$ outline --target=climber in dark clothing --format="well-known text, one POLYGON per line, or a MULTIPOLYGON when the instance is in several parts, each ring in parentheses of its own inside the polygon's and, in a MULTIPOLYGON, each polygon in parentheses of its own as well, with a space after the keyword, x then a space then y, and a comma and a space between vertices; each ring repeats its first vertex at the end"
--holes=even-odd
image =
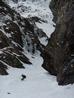
POLYGON ((24 80, 26 77, 26 75, 22 74, 21 77, 22 77, 21 80, 24 80))

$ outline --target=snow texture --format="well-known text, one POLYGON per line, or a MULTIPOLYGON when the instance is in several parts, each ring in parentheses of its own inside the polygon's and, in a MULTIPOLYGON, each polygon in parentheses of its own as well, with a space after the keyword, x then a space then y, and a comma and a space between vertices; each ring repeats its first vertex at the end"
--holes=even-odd
MULTIPOLYGON (((18 3, 14 3, 11 1, 10 0, 9 4, 11 7, 12 8, 16 10, 17 12, 21 14, 21 16, 25 17, 26 18, 37 17, 41 19, 43 21, 37 22, 35 23, 37 27, 41 29, 45 32, 48 37, 50 37, 52 32, 55 30, 55 29, 53 25, 55 25, 53 21, 52 22, 53 16, 51 10, 49 8, 49 4, 51 0, 19 0, 19 2, 18 3)), ((46 46, 48 42, 46 39, 48 38, 42 38, 44 39, 43 43, 42 43, 42 39, 40 39, 40 40, 42 44, 46 46)))
POLYGON ((50 75, 42 68, 41 67, 42 62, 43 64, 43 60, 41 56, 40 58, 40 53, 38 52, 34 55, 32 55, 28 53, 25 54, 29 57, 33 64, 32 65, 28 65, 24 64, 25 68, 26 67, 25 71, 24 69, 14 69, 10 67, 9 66, 8 72, 11 73, 7 76, 0 76, 0 98, 73 98, 74 94, 74 85, 63 86, 62 88, 62 86, 58 86, 56 79, 56 77, 50 75), (23 74, 27 76, 27 78, 22 81, 21 78, 22 78, 21 75, 23 74))
MULTIPOLYGON (((24 64, 25 68, 26 69, 19 69, 13 68, 8 66, 8 70, 9 74, 8 76, 0 76, 0 98, 74 98, 74 85, 60 86, 58 86, 56 79, 56 77, 54 76, 49 75, 41 66, 43 62, 43 58, 40 56, 40 52, 38 52, 33 55, 29 54, 31 53, 25 52, 24 52, 27 57, 29 58, 32 63, 32 65, 30 65, 24 64), (26 75, 27 77, 23 81, 21 80, 22 76, 22 74, 26 75)), ((17 9, 17 7, 20 3, 27 7, 28 8, 27 11, 19 13, 24 17, 27 17, 37 15, 42 19, 46 21, 44 24, 44 22, 40 23, 36 23, 38 27, 39 27, 44 30, 49 37, 50 37, 50 35, 54 30, 52 19, 53 17, 51 12, 49 8, 48 7, 49 3, 48 1, 50 0, 35 0, 35 2, 31 2, 34 0, 26 0, 26 2, 24 2, 20 1, 17 6, 17 4, 15 4, 15 5, 18 12, 22 11, 19 9, 17 9), (36 10, 38 11, 35 11, 36 10)), ((9 2, 12 7, 14 6, 14 4, 9 2)), ((43 41, 41 42, 47 44, 42 40, 44 39, 46 38, 44 38, 40 40, 43 41)), ((11 36, 9 35, 8 35, 9 37, 11 36)))
POLYGON ((38 27, 42 29, 47 35, 49 38, 52 32, 53 32, 55 28, 52 26, 54 25, 53 20, 52 22, 53 16, 51 10, 49 8, 49 4, 50 0, 25 0, 25 3, 24 0, 18 0, 21 1, 17 3, 19 4, 14 4, 16 3, 12 4, 10 3, 9 5, 14 8, 16 8, 14 9, 22 15, 20 16, 26 17, 24 18, 28 17, 27 18, 36 16, 40 18, 42 18, 40 19, 44 21, 40 23, 36 23, 38 27))

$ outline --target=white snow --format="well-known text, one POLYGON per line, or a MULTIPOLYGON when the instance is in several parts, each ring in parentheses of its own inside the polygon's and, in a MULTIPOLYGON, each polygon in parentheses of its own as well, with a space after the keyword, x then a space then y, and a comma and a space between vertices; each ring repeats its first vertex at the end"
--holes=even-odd
POLYGON ((0 76, 0 98, 73 98, 74 96, 74 85, 62 86, 58 86, 56 79, 56 77, 49 75, 42 67, 41 69, 41 65, 43 62, 42 56, 41 58, 38 51, 34 56, 28 53, 29 54, 25 54, 29 57, 33 64, 31 65, 24 64, 24 67, 25 65, 26 69, 17 69, 9 67, 9 68, 8 72, 11 73, 7 76, 0 76), (23 81, 21 79, 22 77, 20 76, 23 74, 24 74, 28 77, 23 81))
POLYGON ((6 35, 9 39, 11 36, 11 34, 10 33, 6 33, 6 35))
MULTIPOLYGON (((16 3, 9 2, 9 5, 13 8, 19 13, 20 13, 20 15, 26 18, 34 17, 34 16, 38 17, 42 20, 44 20, 40 22, 36 22, 37 27, 41 29, 45 32, 48 37, 50 37, 52 32, 55 30, 54 26, 52 25, 55 25, 52 20, 53 18, 53 16, 51 10, 49 8, 49 4, 51 0, 26 0, 24 3, 24 0, 18 0, 21 1, 16 4, 16 3)), ((42 44, 46 43, 46 39, 45 39, 42 44)))
MULTIPOLYGON (((20 69, 9 67, 8 68, 9 75, 7 76, 0 76, 0 98, 74 98, 74 84, 72 85, 62 86, 58 86, 56 79, 56 77, 48 74, 41 66, 43 62, 43 58, 40 56, 40 52, 36 52, 36 54, 32 55, 29 53, 25 51, 25 55, 29 58, 32 63, 32 65, 30 65, 24 64, 25 68, 26 69, 20 69), (20 76, 23 74, 27 76, 27 77, 23 82, 21 79, 22 77, 20 76)), ((33 2, 29 2, 33 0, 28 0, 25 2, 19 2, 19 4, 22 3, 24 5, 28 6, 30 10, 29 13, 27 9, 27 11, 24 12, 26 13, 21 12, 20 14, 23 16, 27 15, 25 16, 27 17, 37 15, 42 19, 47 21, 46 23, 42 22, 40 25, 40 23, 36 23, 38 27, 42 28, 42 29, 47 32, 46 33, 48 36, 49 38, 51 34, 54 30, 52 19, 53 17, 51 12, 49 8, 48 10, 48 5, 50 0, 42 0, 38 0, 38 2, 35 2, 31 3, 33 2), (36 13, 35 11, 35 7, 38 11, 36 13), (43 4, 42 6, 41 2, 43 2, 43 4), (44 2, 42 1, 46 1, 44 2)), ((44 40, 45 40, 45 38, 41 38, 43 39, 40 39, 42 43, 46 44, 44 40)), ((13 3, 9 3, 11 4, 12 7, 13 5, 13 3)), ((17 9, 17 5, 15 3, 15 5, 17 9)), ((0 52, 1 54, 1 50, 0 52)), ((19 12, 19 9, 18 10, 19 12)))
POLYGON ((0 49, 0 54, 2 54, 3 53, 0 49))
POLYGON ((46 46, 48 43, 48 41, 46 37, 41 37, 43 38, 39 38, 39 40, 41 43, 42 44, 46 46))

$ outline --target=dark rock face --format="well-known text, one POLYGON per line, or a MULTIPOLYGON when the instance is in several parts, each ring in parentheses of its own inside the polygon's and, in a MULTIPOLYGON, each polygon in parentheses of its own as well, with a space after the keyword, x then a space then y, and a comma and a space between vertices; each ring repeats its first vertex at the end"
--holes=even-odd
MULTIPOLYGON (((23 63, 31 64, 31 63, 28 58, 28 57, 25 56, 24 51, 26 50, 27 51, 32 53, 36 53, 35 52, 38 48, 39 50, 43 47, 42 46, 40 43, 39 38, 43 36, 47 36, 39 29, 38 29, 34 23, 35 20, 36 22, 36 17, 33 22, 33 19, 26 19, 20 16, 16 11, 11 9, 8 5, 1 0, 0 1, 0 74, 3 75, 8 74, 6 70, 7 68, 5 67, 10 66, 16 68, 24 68, 23 63), (40 35, 41 31, 43 35, 40 35), (23 49, 24 46, 25 48, 25 50, 23 49)), ((14 0, 17 1, 19 0, 14 0)), ((39 20, 38 18, 37 20, 39 20)))
POLYGON ((0 75, 8 75, 7 70, 6 72, 7 67, 1 60, 0 63, 0 75))
POLYGON ((70 83, 74 83, 74 1, 72 0, 52 0, 51 4, 50 6, 52 10, 55 17, 54 18, 54 19, 56 23, 56 28, 54 33, 52 34, 50 40, 49 38, 49 42, 45 50, 44 58, 45 60, 44 59, 44 64, 42 66, 50 73, 57 76, 57 80, 59 85, 64 85, 70 83))

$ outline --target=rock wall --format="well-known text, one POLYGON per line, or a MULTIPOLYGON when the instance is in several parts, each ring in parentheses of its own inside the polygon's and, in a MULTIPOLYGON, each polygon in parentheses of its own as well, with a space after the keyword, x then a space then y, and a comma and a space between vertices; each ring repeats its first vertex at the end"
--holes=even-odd
MULTIPOLYGON (((21 17, 16 11, 11 9, 6 3, 1 0, 0 1, 0 75, 6 75, 9 73, 6 71, 9 65, 10 66, 16 68, 24 68, 23 63, 31 64, 30 60, 26 57, 24 52, 26 51, 31 53, 33 54, 37 51, 35 50, 40 50, 42 46, 39 40, 39 38, 43 37, 44 36, 46 36, 44 32, 40 29, 38 29, 34 23, 33 19, 25 18, 21 17), (42 31, 42 35, 41 34, 42 31), (23 48, 24 46, 24 50, 23 48)), ((35 16, 34 18, 36 18, 35 16)), ((39 18, 38 20, 40 20, 39 18)))
POLYGON ((44 59, 45 59, 43 64, 42 66, 50 73, 57 76, 57 80, 59 85, 62 85, 70 83, 74 83, 74 0, 52 0, 50 6, 51 9, 53 13, 54 17, 54 19, 53 19, 56 23, 56 28, 52 35, 51 34, 51 39, 50 37, 49 42, 45 50, 44 59))

